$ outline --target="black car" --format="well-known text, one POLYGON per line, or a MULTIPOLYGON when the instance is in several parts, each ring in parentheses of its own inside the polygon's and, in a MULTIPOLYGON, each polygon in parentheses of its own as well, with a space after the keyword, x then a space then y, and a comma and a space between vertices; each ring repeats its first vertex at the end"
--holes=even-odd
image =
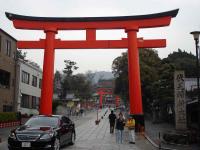
POLYGON ((35 149, 39 150, 43 149, 54 150, 59 150, 61 146, 68 144, 74 144, 75 138, 76 138, 75 127, 74 123, 67 117, 62 115, 55 115, 49 116, 40 115, 32 117, 25 123, 25 124, 11 131, 11 132, 8 139, 8 146, 9 150, 13 150, 18 149, 22 150, 23 149, 35 149))

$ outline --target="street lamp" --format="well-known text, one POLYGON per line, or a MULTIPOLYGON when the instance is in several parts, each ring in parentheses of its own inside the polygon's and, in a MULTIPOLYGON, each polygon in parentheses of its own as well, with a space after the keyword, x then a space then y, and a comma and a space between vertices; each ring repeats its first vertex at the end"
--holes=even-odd
POLYGON ((199 40, 200 31, 192 31, 194 32, 189 33, 193 35, 195 41, 196 51, 196 60, 197 74, 197 92, 198 104, 197 102, 198 106, 197 104, 198 108, 198 122, 199 126, 198 124, 199 132, 199 136, 200 134, 200 92, 199 88, 200 90, 199 85, 199 52, 198 50, 199 46, 198 48, 199 40))
POLYGON ((196 73, 197 77, 197 90, 198 102, 199 104, 199 97, 200 99, 199 94, 199 53, 198 49, 199 39, 200 31, 192 31, 194 32, 189 33, 193 35, 195 41, 196 51, 196 60, 197 74, 196 73))

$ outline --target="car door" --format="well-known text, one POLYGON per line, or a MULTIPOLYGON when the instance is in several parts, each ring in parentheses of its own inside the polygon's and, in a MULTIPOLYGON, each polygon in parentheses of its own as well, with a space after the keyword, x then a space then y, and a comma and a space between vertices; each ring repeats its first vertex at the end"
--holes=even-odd
POLYGON ((72 133, 73 133, 75 129, 74 130, 74 125, 72 121, 67 117, 65 118, 68 126, 68 131, 69 131, 67 135, 68 137, 66 138, 70 141, 69 142, 71 141, 72 133))
POLYGON ((67 142, 70 140, 71 136, 70 126, 70 122, 69 118, 68 118, 64 116, 62 118, 61 133, 62 131, 62 142, 66 143, 67 142))
POLYGON ((65 144, 66 136, 67 132, 65 122, 64 124, 64 120, 61 116, 60 124, 60 128, 59 132, 60 138, 60 143, 61 145, 65 144))

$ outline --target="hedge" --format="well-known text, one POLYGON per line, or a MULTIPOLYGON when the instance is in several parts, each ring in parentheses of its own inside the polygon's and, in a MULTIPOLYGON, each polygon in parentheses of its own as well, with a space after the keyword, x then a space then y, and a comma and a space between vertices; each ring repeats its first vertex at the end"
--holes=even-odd
POLYGON ((17 120, 17 117, 16 112, 0 112, 0 122, 4 122, 15 121, 17 120))

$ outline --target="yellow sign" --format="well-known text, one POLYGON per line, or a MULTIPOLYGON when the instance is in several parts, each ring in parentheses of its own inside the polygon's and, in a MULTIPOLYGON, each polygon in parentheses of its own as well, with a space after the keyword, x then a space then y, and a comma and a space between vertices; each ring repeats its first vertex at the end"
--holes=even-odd
POLYGON ((67 103, 67 107, 73 107, 74 106, 74 102, 72 101, 71 101, 67 103))

